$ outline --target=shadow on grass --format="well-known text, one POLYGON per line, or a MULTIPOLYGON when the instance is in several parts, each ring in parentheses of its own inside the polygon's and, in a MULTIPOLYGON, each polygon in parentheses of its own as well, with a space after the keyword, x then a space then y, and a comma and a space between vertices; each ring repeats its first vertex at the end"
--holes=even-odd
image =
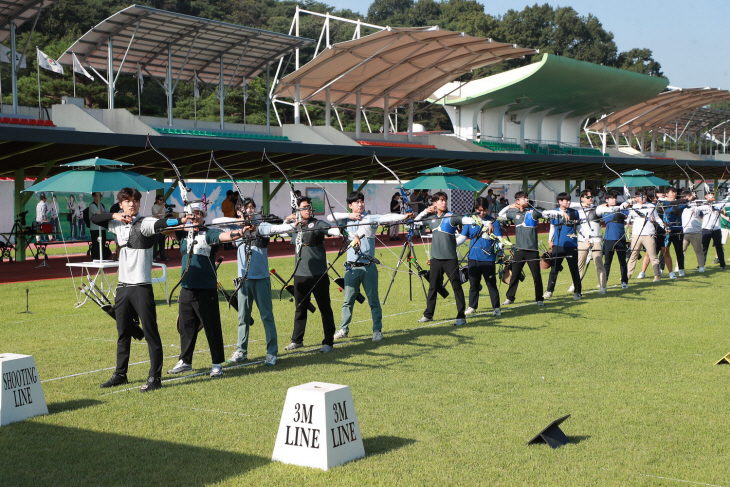
POLYGON ((582 442, 590 439, 592 437, 589 435, 568 435, 567 437, 569 441, 569 444, 578 444, 582 442))
POLYGON ((80 399, 76 400, 71 400, 62 402, 50 403, 48 404, 48 408, 49 414, 54 414, 86 408, 102 404, 103 402, 92 399, 80 399))
POLYGON ((0 456, 3 460, 3 467, 0 471, 0 485, 162 485, 202 486, 221 482, 228 478, 268 464, 270 460, 266 458, 175 443, 33 422, 24 422, 3 427, 0 445, 0 456))
POLYGON ((408 438, 404 438, 392 436, 376 436, 378 437, 367 438, 363 438, 363 444, 367 456, 387 453, 414 443, 416 443, 416 440, 408 438))

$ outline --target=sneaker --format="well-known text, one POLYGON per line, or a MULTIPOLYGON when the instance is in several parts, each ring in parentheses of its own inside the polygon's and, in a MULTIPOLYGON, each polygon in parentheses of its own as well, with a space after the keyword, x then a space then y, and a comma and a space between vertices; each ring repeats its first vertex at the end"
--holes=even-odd
POLYGON ((659 276, 655 276, 652 282, 659 282, 661 281, 661 277, 659 276))
POLYGON ((213 364, 211 369, 210 376, 212 378, 221 377, 223 374, 223 369, 221 364, 213 364))
POLYGON ((678 278, 674 272, 670 272, 669 274, 669 278, 673 280, 678 278))
POLYGON ((231 357, 228 361, 226 362, 230 364, 233 363, 239 363, 243 362, 247 360, 247 351, 245 351, 237 350, 231 357))
POLYGON ((509 305, 514 304, 514 300, 508 299, 508 298, 501 304, 505 305, 509 305))
POLYGON ((161 387, 161 378, 157 377, 149 377, 146 384, 141 387, 140 392, 145 393, 143 392, 148 392, 160 389, 161 387))
POLYGON ((570 293, 574 293, 575 291, 574 285, 571 285, 568 290, 567 292, 570 293))
POLYGON ((113 373, 110 379, 106 382, 101 384, 99 388, 109 388, 125 384, 128 384, 128 380, 126 375, 122 374, 113 373))
POLYGON ((574 293, 574 295, 573 299, 576 300, 581 300, 582 298, 582 294, 580 293, 574 293))
POLYGON ((640 272, 637 277, 637 279, 642 279, 646 277, 645 272, 640 272))
POLYGON ((288 351, 294 350, 299 348, 303 347, 303 344, 301 343, 295 343, 293 342, 284 348, 284 349, 288 351))
POLYGON ((548 291, 543 294, 543 298, 547 299, 552 297, 553 293, 549 291, 548 291))
POLYGON ((543 307, 544 306, 544 302, 542 301, 537 301, 536 303, 539 307, 543 307))
POLYGON ((381 331, 375 331, 374 333, 373 331, 372 341, 377 342, 377 341, 381 341, 383 337, 381 331))
POLYGON ((475 308, 469 307, 465 310, 465 315, 469 315, 473 314, 476 310, 475 308))
POLYGON ((700 273, 704 273, 705 272, 705 268, 703 267, 699 267, 698 270, 700 273))
POLYGON ((495 308, 493 311, 493 316, 497 317, 501 316, 501 309, 499 308, 495 308))
POLYGON ((416 321, 419 323, 424 323, 433 321, 433 319, 423 316, 418 320, 416 321))
POLYGON ((461 318, 463 319, 456 319, 455 323, 454 321, 454 326, 461 326, 466 324, 467 322, 465 318, 461 318))
POLYGON ((604 295, 607 294, 607 288, 605 287, 601 287, 600 290, 600 294, 604 295))
POLYGON ((622 282, 621 285, 622 289, 628 289, 629 286, 628 285, 626 282, 622 282))
POLYGON ((276 364, 277 360, 277 355, 267 354, 263 364, 266 366, 273 366, 276 364))
POLYGON ((713 262, 714 264, 718 264, 720 261, 718 260, 720 259, 716 257, 713 262))
POLYGON ((677 270, 678 277, 685 277, 685 271, 683 270, 677 270))
POLYGON ((323 344, 320 350, 321 353, 329 353, 333 351, 333 347, 325 344, 324 346, 323 344))
POLYGON ((188 371, 192 371, 192 366, 191 364, 187 364, 181 359, 177 362, 176 366, 166 372, 171 375, 177 374, 188 371))
POLYGON ((334 334, 334 338, 335 340, 344 338, 348 337, 349 333, 349 331, 345 329, 340 329, 334 334))

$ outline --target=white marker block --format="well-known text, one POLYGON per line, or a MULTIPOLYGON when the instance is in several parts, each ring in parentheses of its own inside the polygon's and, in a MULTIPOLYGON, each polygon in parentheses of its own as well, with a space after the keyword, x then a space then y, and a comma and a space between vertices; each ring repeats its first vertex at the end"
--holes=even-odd
POLYGON ((0 378, 1 382, 0 391, 0 425, 5 425, 39 415, 48 414, 46 402, 33 356, 8 353, 2 353, 0 357, 0 378))
POLYGON ((319 468, 325 470, 365 456, 363 443, 351 393, 349 386, 317 382, 311 382, 288 389, 272 460, 290 464, 319 468))

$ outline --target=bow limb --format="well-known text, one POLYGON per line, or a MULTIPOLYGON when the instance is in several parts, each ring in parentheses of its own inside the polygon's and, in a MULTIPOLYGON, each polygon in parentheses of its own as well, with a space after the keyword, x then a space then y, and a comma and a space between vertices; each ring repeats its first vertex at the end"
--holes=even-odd
MULTIPOLYGON (((414 213, 412 208, 410 204, 410 199, 409 195, 402 182, 395 172, 393 171, 378 159, 375 152, 373 152, 373 160, 379 164, 389 172, 391 173, 398 183, 399 185, 398 189, 399 189, 402 201, 403 201, 404 207, 406 213, 414 213)), ((408 224, 407 241, 410 242, 412 241, 412 237, 415 229, 415 224, 412 218, 408 224)))
MULTIPOLYGON (((293 213, 297 215, 297 221, 299 221, 299 214, 298 212, 299 202, 295 192, 294 185, 283 170, 273 161, 267 156, 265 150, 262 152, 262 161, 265 159, 279 171, 287 182, 290 189, 290 202, 293 213)), ((283 285, 279 294, 281 299, 282 294, 286 287, 293 278, 298 268, 301 258, 302 236, 301 228, 300 228, 295 238, 295 266, 291 276, 289 278, 283 285)))
POLYGON ((243 193, 241 189, 229 171, 224 168, 217 160, 214 155, 214 151, 211 151, 211 158, 214 163, 226 174, 229 179, 231 179, 232 184, 238 193, 239 197, 236 203, 236 211, 241 209, 243 193))
POLYGON ((631 198, 631 194, 629 190, 628 186, 624 179, 622 175, 611 168, 608 165, 604 159, 603 163, 605 167, 618 176, 621 180, 623 184, 624 188, 624 197, 628 202, 631 198))
POLYGON ((171 299, 174 292, 178 286, 180 286, 188 272, 189 271, 194 253, 194 248, 197 242, 196 242, 194 234, 194 227, 192 227, 188 230, 187 239, 187 243, 188 247, 187 252, 187 259, 186 266, 184 270, 181 275, 180 279, 175 285, 170 292, 167 298, 167 302, 168 306, 171 306, 171 299))
POLYGON ((705 178, 699 172, 690 166, 688 165, 686 166, 692 171, 698 175, 699 175, 702 180, 703 184, 703 188, 705 192, 705 197, 707 197, 707 195, 712 193, 707 183, 705 178))

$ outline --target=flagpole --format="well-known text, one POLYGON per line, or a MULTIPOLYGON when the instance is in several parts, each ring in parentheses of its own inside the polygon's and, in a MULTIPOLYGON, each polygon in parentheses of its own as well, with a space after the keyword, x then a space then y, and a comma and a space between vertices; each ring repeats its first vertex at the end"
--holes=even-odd
POLYGON ((41 96, 40 77, 40 64, 38 61, 38 54, 39 50, 37 46, 36 45, 37 51, 37 73, 38 91, 39 113, 39 119, 42 119, 41 96))
MULTIPOLYGON (((76 98, 76 83, 75 74, 75 70, 72 70, 73 86, 73 97, 76 98)), ((74 67, 75 69, 75 66, 74 67)))
POLYGON ((138 116, 141 117, 141 100, 140 83, 139 74, 138 76, 137 84, 138 104, 138 116))

